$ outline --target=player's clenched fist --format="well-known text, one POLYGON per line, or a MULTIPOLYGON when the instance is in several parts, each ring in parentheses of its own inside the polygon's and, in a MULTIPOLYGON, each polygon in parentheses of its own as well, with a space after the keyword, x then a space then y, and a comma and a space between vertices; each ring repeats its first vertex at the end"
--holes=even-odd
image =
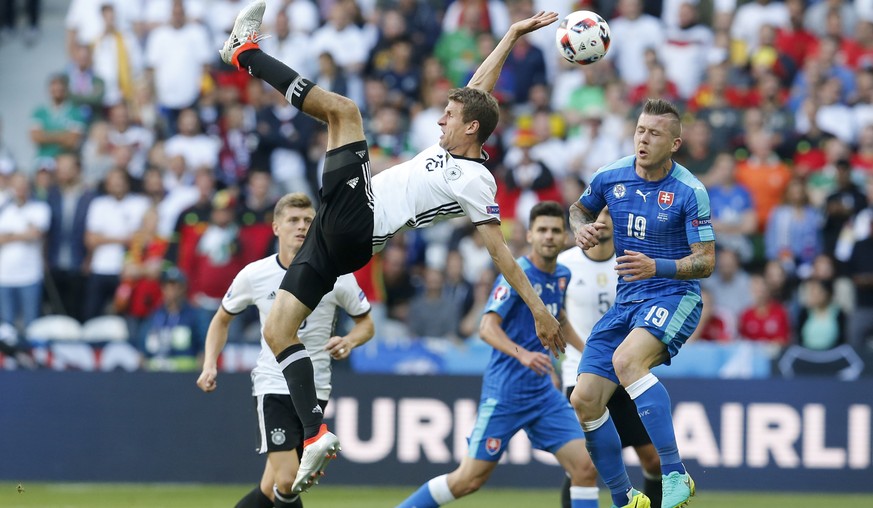
POLYGON ((198 379, 196 383, 198 387, 205 392, 209 392, 214 391, 217 387, 216 376, 217 378, 217 369, 212 369, 204 368, 198 379))

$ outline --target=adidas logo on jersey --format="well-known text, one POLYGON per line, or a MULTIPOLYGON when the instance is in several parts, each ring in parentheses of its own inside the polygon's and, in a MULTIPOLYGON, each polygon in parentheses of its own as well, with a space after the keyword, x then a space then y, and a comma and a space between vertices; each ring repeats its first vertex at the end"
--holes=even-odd
POLYGON ((322 407, 321 409, 320 405, 316 405, 312 410, 313 415, 314 414, 316 413, 320 414, 323 414, 322 407))
POLYGON ((363 159, 367 152, 366 150, 363 150, 355 152, 359 157, 359 158, 363 159))
POLYGON ((358 183, 360 179, 360 177, 354 177, 346 182, 346 184, 350 186, 353 190, 355 188, 358 183))
POLYGON ((268 300, 274 300, 276 297, 276 292, 274 291, 272 291, 267 297, 268 300))

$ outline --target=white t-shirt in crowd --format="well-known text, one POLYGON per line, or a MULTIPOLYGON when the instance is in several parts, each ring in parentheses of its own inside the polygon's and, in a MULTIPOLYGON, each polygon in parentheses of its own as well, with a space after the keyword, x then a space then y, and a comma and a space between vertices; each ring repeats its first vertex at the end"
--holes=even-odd
MULTIPOLYGON (((289 394, 286 381, 272 352, 263 337, 263 327, 287 269, 281 264, 277 255, 272 255, 249 264, 239 272, 222 300, 222 307, 231 314, 238 314, 251 304, 258 307, 261 326, 261 347, 256 366, 252 371, 253 395, 278 394, 289 394)), ((309 353, 313 366, 317 398, 328 401, 331 391, 331 358, 325 348, 335 329, 338 308, 343 308, 350 316, 360 316, 370 312, 370 304, 353 275, 347 274, 339 277, 332 291, 325 296, 303 323, 298 332, 301 341, 309 353)))
MULTIPOLYGON (((100 196, 94 199, 89 206, 86 221, 86 232, 96 233, 102 235, 117 238, 129 238, 140 226, 144 215, 150 205, 150 201, 144 196, 133 194, 129 194, 120 200, 108 195, 100 196)), ((103 275, 119 275, 122 269, 126 250, 125 245, 118 243, 100 245, 93 251, 90 268, 92 273, 103 275)))
MULTIPOLYGON (((0 286, 17 287, 33 285, 43 280, 43 251, 44 237, 28 241, 17 241, 0 244, 0 286)), ((14 201, 9 201, 4 204, 0 203, 0 235, 24 233, 33 228, 45 233, 50 226, 51 210, 45 202, 29 201, 20 206, 14 201)))
POLYGON ((179 109, 192 106, 199 96, 204 65, 212 61, 216 53, 204 27, 196 23, 188 23, 178 30, 168 25, 156 27, 149 36, 146 48, 146 66, 154 69, 154 75, 157 103, 162 106, 179 109))

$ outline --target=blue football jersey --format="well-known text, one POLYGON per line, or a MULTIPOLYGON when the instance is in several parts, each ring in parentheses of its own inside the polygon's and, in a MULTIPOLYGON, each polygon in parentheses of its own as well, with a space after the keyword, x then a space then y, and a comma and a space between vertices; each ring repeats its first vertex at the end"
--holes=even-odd
MULTIPOLYGON (((483 378, 482 399, 493 397, 502 400, 525 400, 542 394, 543 390, 554 389, 550 376, 543 376, 526 367, 514 358, 494 349, 483 378)), ((502 318, 502 328, 510 339, 524 349, 548 354, 536 334, 535 324, 531 311, 518 294, 501 275, 496 281, 483 313, 494 312, 502 318)), ((563 307, 566 288, 570 280, 571 273, 565 265, 558 264, 554 273, 541 272, 527 257, 520 257, 517 261, 547 308, 556 318, 563 307)))
MULTIPOLYGON (((646 181, 635 173, 635 156, 628 156, 598 170, 578 202, 595 215, 606 205, 614 222, 614 239, 617 256, 623 255, 625 250, 640 252, 653 259, 658 258, 678 260, 691 254, 690 244, 715 240, 711 222, 710 202, 706 189, 686 168, 674 162, 669 174, 659 181, 646 181)), ((695 280, 679 280, 654 277, 649 279, 629 283, 619 278, 616 303, 623 303, 654 298, 659 296, 683 294, 689 291, 699 293, 699 282, 695 280)))

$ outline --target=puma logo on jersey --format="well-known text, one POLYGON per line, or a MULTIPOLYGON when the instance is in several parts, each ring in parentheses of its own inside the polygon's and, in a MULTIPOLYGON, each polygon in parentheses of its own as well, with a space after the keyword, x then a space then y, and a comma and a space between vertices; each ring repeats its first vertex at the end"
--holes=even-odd
POLYGON ((555 291, 555 284, 553 283, 546 283, 545 285, 547 289, 548 289, 553 292, 555 291))
POLYGON ((312 410, 313 415, 314 414, 318 413, 319 414, 323 414, 322 407, 321 409, 320 405, 316 405, 312 410))
POLYGON ((641 190, 637 189, 636 192, 636 194, 642 197, 644 201, 644 204, 647 200, 647 197, 651 192, 652 191, 644 193, 641 190))
POLYGON ((362 151, 357 151, 356 153, 359 157, 359 158, 363 159, 367 152, 366 150, 360 150, 362 151))
POLYGON ((360 179, 360 177, 354 177, 346 182, 346 184, 350 186, 353 190, 355 188, 358 183, 360 179))

